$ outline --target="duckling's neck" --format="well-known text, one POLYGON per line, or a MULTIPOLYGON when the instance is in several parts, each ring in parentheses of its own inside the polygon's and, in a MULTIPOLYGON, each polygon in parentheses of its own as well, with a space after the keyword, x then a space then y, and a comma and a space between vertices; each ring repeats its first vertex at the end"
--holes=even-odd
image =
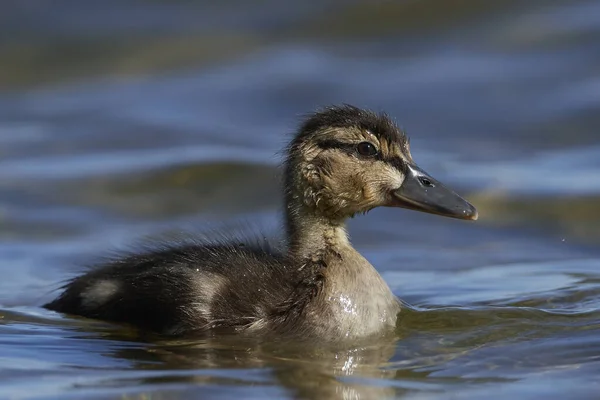
POLYGON ((289 248, 291 254, 296 257, 306 257, 330 249, 338 252, 343 249, 351 247, 347 234, 344 221, 332 220, 322 216, 316 215, 301 210, 296 212, 293 216, 288 215, 287 222, 287 229, 289 248))
POLYGON ((344 222, 332 220, 307 213, 297 212, 292 215, 288 214, 288 235, 290 256, 301 261, 304 266, 312 265, 311 271, 323 278, 319 293, 308 308, 308 315, 314 316, 315 320, 310 322, 312 327, 319 326, 320 336, 354 338, 366 336, 394 328, 400 304, 384 280, 370 263, 351 246, 345 229, 344 222))

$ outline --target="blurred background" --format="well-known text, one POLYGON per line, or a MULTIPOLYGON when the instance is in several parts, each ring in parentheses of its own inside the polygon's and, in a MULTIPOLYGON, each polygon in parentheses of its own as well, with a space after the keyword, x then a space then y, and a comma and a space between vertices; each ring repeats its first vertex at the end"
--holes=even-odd
MULTIPOLYGON (((594 382, 600 371, 600 202, 600 2, 592 0, 477 1, 473 0, 338 1, 261 1, 59 0, 3 0, 0 15, 0 365, 1 395, 33 397, 93 394, 102 397, 147 390, 157 396, 190 395, 187 382, 168 390, 154 381, 147 388, 137 374, 128 381, 84 370, 97 368, 122 376, 123 370, 173 369, 172 359, 149 360, 147 343, 103 339, 91 332, 87 322, 69 319, 38 308, 61 283, 108 250, 128 247, 144 237, 183 231, 199 231, 241 222, 276 238, 280 227, 279 152, 305 114, 325 105, 348 103, 390 113, 409 134, 413 156, 419 165, 469 199, 479 209, 480 221, 469 223, 401 210, 378 210, 350 222, 353 243, 370 259, 398 295, 418 308, 462 306, 451 314, 416 312, 407 323, 411 346, 394 345, 390 356, 371 364, 393 363, 377 386, 388 391, 372 393, 373 382, 354 381, 334 387, 343 398, 373 398, 381 395, 435 398, 450 389, 460 398, 479 395, 497 385, 498 395, 587 396, 600 390, 594 382), (507 320, 492 307, 508 307, 516 313, 507 320), (481 328, 480 306, 491 319, 481 328), (136 349, 123 356, 123 347, 136 349)), ((199 395, 233 396, 241 387, 249 397, 278 397, 298 388, 268 371, 276 366, 264 360, 259 375, 247 377, 247 364, 235 364, 243 383, 222 380, 223 360, 231 361, 230 354, 217 353, 199 395)))

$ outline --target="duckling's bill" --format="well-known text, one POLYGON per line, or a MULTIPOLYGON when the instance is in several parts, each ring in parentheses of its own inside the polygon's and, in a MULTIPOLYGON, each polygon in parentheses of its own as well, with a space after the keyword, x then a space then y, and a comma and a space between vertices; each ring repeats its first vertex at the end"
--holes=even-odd
POLYGON ((393 192, 392 206, 405 208, 423 212, 431 213, 453 218, 472 220, 477 220, 478 214, 474 206, 432 177, 424 171, 415 165, 408 165, 406 176, 402 186, 393 192))

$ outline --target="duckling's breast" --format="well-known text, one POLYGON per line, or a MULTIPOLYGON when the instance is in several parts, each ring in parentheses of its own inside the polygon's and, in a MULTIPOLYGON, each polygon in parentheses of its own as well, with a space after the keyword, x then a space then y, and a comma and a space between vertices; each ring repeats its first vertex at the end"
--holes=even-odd
POLYGON ((354 251, 352 257, 343 257, 342 262, 332 265, 327 268, 323 293, 323 297, 332 320, 332 328, 340 335, 347 338, 365 337, 387 330, 393 330, 396 325, 397 315, 400 310, 400 303, 387 284, 371 264, 358 253, 354 251))

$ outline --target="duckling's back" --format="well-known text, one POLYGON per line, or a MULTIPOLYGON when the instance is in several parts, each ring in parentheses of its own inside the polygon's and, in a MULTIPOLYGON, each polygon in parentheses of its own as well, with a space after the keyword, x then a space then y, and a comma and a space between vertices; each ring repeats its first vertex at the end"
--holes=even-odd
POLYGON ((106 263, 73 280, 66 285, 62 294, 44 307, 61 312, 110 321, 127 323, 163 334, 176 334, 226 328, 238 331, 268 329, 269 320, 278 306, 286 302, 300 278, 295 275, 292 261, 280 252, 262 244, 236 244, 209 245, 193 244, 142 253, 106 263))

